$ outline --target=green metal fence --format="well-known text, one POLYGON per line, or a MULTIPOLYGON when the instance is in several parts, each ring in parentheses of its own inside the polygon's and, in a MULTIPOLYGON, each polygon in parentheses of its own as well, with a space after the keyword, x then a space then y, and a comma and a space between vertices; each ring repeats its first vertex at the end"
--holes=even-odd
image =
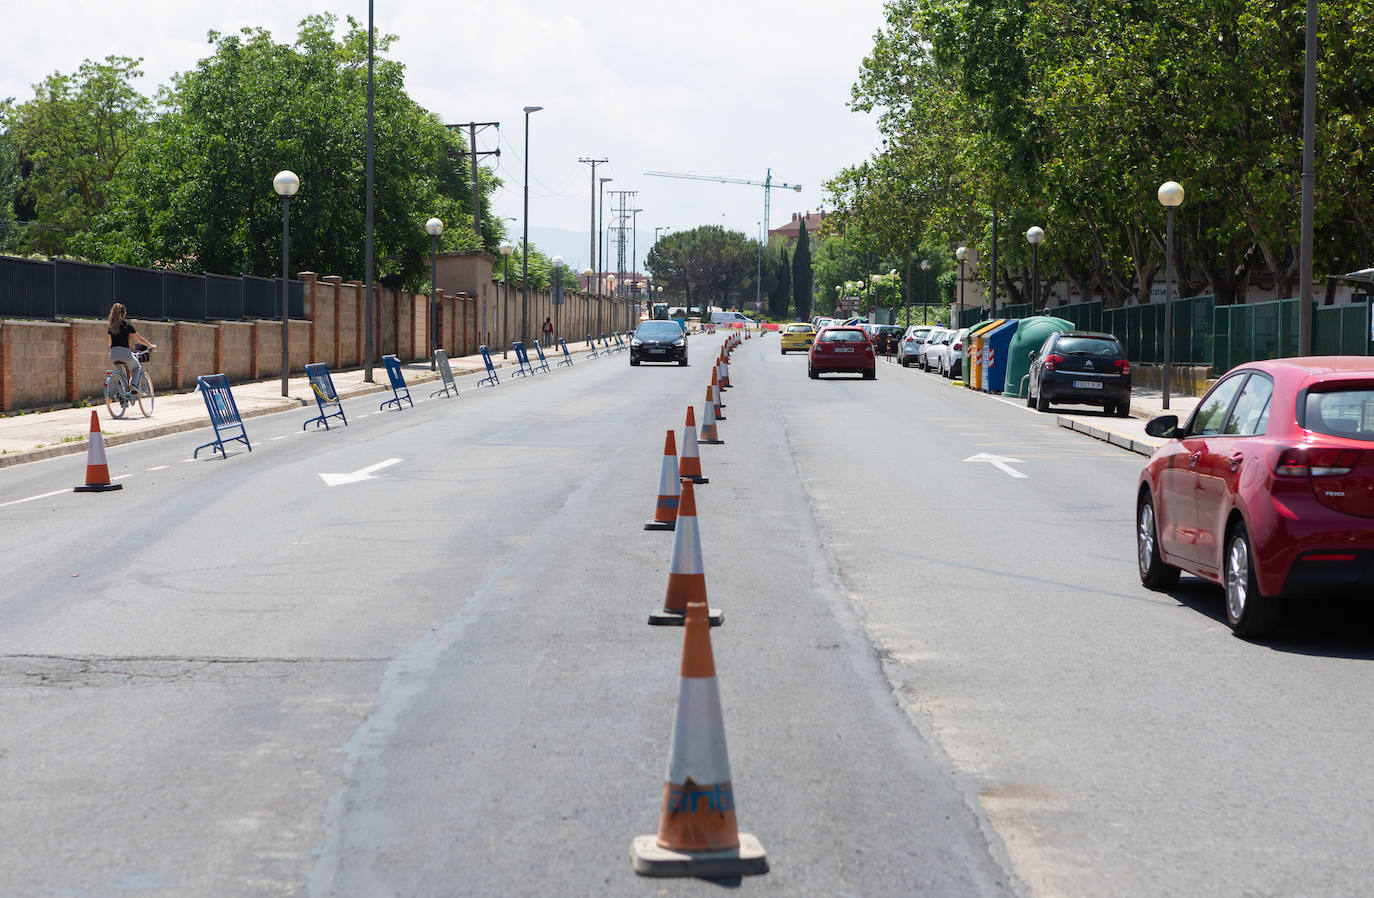
MULTIPOLYGON (((1238 305, 1217 305, 1213 294, 1174 300, 1173 309, 1171 360, 1175 365, 1210 366, 1218 375, 1243 362, 1298 355, 1298 298, 1238 305)), ((1162 363, 1164 356, 1164 304, 1104 309, 1101 299, 1051 308, 1047 313, 1071 321, 1077 329, 1113 333, 1122 343, 1129 359, 1141 363, 1162 363)), ((1374 355, 1374 300, 1365 297, 1349 305, 1327 306, 1314 305, 1312 355, 1374 355)), ((998 317, 1019 318, 1031 315, 1029 303, 1000 308, 998 317)), ((966 309, 963 327, 984 319, 986 309, 966 309)))

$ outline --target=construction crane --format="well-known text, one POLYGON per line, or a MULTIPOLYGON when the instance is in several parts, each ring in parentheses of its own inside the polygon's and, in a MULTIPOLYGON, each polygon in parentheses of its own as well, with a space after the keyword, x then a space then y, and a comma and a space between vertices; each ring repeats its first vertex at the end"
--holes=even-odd
MULTIPOLYGON (((643 172, 648 176, 711 181, 721 183, 764 187, 764 203, 763 226, 766 230, 770 223, 771 188, 788 189, 798 192, 802 191, 802 185, 772 181, 771 168, 766 170, 765 180, 759 181, 746 179, 672 172, 650 171, 643 172)), ((761 262, 762 238, 759 247, 756 268, 756 304, 761 312, 761 262)))

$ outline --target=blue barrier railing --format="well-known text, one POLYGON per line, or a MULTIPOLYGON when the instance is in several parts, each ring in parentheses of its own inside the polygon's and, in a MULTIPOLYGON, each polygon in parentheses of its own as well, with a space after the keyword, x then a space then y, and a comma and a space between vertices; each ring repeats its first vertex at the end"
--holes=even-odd
POLYGON ((214 431, 215 436, 213 440, 196 448, 193 454, 194 459, 203 448, 213 447, 212 453, 217 452, 223 457, 227 457, 224 442, 242 441, 251 453, 251 444, 247 436, 226 375, 216 374, 197 377, 198 388, 202 394, 214 431), (235 427, 238 432, 233 434, 235 427))
POLYGON ((589 358, 599 358, 599 354, 594 340, 591 334, 587 334, 586 338, 590 351, 588 355, 589 358))
POLYGON ((532 371, 550 371, 550 367, 543 349, 537 341, 534 345, 536 350, 538 358, 538 364, 532 366, 532 371))
POLYGON ((514 341, 511 346, 516 355, 518 366, 517 370, 512 372, 512 376, 524 376, 533 374, 533 368, 530 363, 526 349, 522 341, 514 341))
POLYGON ((478 387, 486 385, 491 386, 499 385, 499 378, 486 345, 481 345, 479 349, 488 375, 477 382, 478 387))
POLYGON ((558 342, 564 359, 557 361, 557 366, 573 366, 573 361, 565 340, 561 337, 558 342))
POLYGON ((435 398, 441 395, 447 396, 451 391, 453 396, 457 397, 459 393, 446 351, 437 348, 434 352, 434 357, 443 385, 442 389, 431 393, 430 398, 435 398))
POLYGON ((413 400, 404 379, 399 359, 394 355, 384 355, 383 361, 393 392, 393 398, 382 402, 379 407, 379 411, 384 409, 389 405, 394 404, 398 410, 402 408, 401 401, 408 402, 413 408, 413 400))
POLYGON ((303 430, 311 424, 322 425, 329 430, 329 418, 340 418, 346 426, 347 421, 342 408, 341 401, 333 384, 331 375, 326 365, 322 363, 310 363, 305 369, 309 383, 316 398, 319 415, 304 422, 302 426, 303 430))

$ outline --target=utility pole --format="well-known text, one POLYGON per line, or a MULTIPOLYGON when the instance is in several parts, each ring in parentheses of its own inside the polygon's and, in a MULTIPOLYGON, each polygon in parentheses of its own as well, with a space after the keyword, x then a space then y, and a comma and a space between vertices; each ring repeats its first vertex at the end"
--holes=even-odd
MULTIPOLYGON (((608 158, 598 159, 580 157, 579 162, 591 165, 591 173, 590 222, 589 233, 589 259, 587 267, 591 267, 596 262, 596 248, 598 231, 596 216, 596 195, 597 191, 596 170, 597 164, 609 162, 608 158)), ((591 292, 591 286, 589 282, 587 289, 591 292)))
POLYGON ((468 128, 469 142, 470 172, 472 183, 472 211, 474 232, 480 242, 481 235, 480 212, 480 197, 478 173, 478 156, 500 156, 500 149, 485 151, 477 151, 476 136, 479 128, 484 130, 489 127, 496 127, 499 131, 500 122, 469 122, 467 123, 445 125, 451 129, 468 128))

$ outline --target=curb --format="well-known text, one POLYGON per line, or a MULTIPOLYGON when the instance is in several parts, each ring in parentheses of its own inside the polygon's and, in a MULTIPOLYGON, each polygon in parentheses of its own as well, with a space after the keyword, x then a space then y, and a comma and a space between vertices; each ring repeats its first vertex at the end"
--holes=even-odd
POLYGON ((1056 416, 1056 423, 1060 426, 1086 435, 1147 457, 1153 454, 1157 447, 1153 444, 1100 427, 1094 426, 1088 422, 1064 416, 1056 416))

